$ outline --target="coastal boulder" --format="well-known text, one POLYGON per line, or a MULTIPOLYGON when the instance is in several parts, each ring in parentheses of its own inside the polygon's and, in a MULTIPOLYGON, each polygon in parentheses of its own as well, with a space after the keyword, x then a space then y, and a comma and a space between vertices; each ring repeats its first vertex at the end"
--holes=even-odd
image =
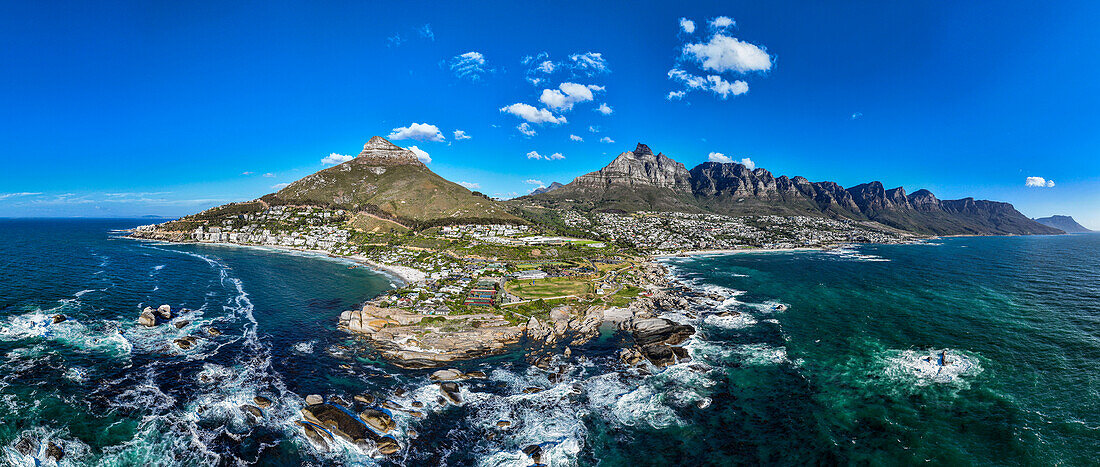
POLYGON ((372 443, 383 454, 388 455, 397 452, 401 446, 392 437, 376 434, 366 423, 343 408, 332 404, 322 403, 302 408, 301 412, 306 421, 327 430, 336 436, 340 437, 353 444, 362 448, 368 448, 372 443))
POLYGON ((460 389, 457 383, 451 382, 440 383, 441 392, 448 401, 455 405, 461 405, 463 401, 460 393, 460 389))
POLYGON ((687 350, 678 346, 696 332, 691 326, 678 324, 670 320, 662 318, 652 318, 636 321, 633 326, 632 335, 638 348, 637 353, 631 352, 620 353, 620 358, 626 363, 637 361, 639 354, 655 365, 662 368, 688 359, 687 350))
POLYGON ((461 372, 455 369, 444 369, 433 372, 430 378, 431 380, 436 381, 456 381, 460 380, 465 379, 465 375, 461 372))
POLYGON ((156 311, 160 318, 164 320, 170 320, 172 317, 172 311, 170 305, 164 304, 159 307, 156 311))
POLYGON ((306 395, 305 402, 310 405, 315 405, 322 404, 325 400, 319 395, 316 394, 306 395))
POLYGON ((153 327, 157 325, 157 315, 155 311, 150 307, 146 307, 141 313, 138 319, 138 324, 143 325, 149 327, 153 327))
POLYGON ((360 413, 360 417, 368 426, 381 433, 387 433, 396 428, 396 424, 390 415, 384 411, 372 408, 369 408, 360 413))

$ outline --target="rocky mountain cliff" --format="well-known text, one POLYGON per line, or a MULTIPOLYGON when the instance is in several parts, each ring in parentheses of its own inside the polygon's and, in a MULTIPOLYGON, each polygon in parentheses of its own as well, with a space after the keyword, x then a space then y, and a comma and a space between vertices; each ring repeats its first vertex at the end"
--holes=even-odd
POLYGON ((625 211, 651 210, 664 211, 708 212, 731 215, 798 215, 823 216, 875 221, 885 225, 917 233, 941 235, 976 234, 1056 234, 1062 231, 1031 220, 1014 209, 1011 204, 967 198, 956 200, 940 200, 926 189, 907 194, 903 188, 886 189, 881 182, 870 182, 846 189, 833 182, 811 182, 803 177, 774 176, 763 168, 750 169, 742 164, 706 162, 688 171, 682 164, 662 154, 654 155, 648 146, 640 143, 634 151, 622 153, 603 169, 578 177, 573 182, 553 191, 522 197, 520 201, 558 208, 570 207, 586 210, 625 211))
POLYGON ((1047 226, 1065 231, 1067 233, 1088 233, 1093 231, 1086 228, 1077 222, 1072 216, 1058 215, 1034 219, 1037 222, 1047 226))

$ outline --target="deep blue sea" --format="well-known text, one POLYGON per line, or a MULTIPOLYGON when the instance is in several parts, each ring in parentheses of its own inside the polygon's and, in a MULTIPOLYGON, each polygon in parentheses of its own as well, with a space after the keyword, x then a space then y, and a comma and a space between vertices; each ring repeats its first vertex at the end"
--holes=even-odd
POLYGON ((463 382, 464 406, 442 405, 426 371, 404 371, 375 360, 370 348, 335 327, 338 314, 392 287, 392 278, 330 258, 252 248, 154 243, 122 238, 118 230, 148 222, 139 220, 0 220, 0 464, 51 465, 44 452, 50 442, 64 449, 63 465, 374 465, 530 465, 521 448, 541 443, 549 465, 919 464, 978 465, 1096 465, 1100 449, 1100 235, 948 238, 917 245, 867 245, 826 252, 776 252, 672 259, 665 262, 684 285, 730 297, 666 315, 699 329, 688 345, 693 360, 651 375, 622 369, 615 354, 624 337, 612 329, 554 365, 564 369, 560 378, 525 363, 521 348, 503 356, 465 363, 461 369, 485 371, 489 378, 463 382), (345 445, 325 454, 316 450, 294 425, 307 393, 344 396, 367 393, 406 407, 422 401, 425 419, 395 410, 401 453, 378 459, 345 445), (135 322, 143 306, 189 308, 187 326, 138 327, 135 322), (249 418, 240 408, 258 394, 274 400, 261 419, 249 418), (201 337, 194 348, 182 351, 172 341, 190 335, 201 337), (546 389, 526 395, 526 387, 546 389))

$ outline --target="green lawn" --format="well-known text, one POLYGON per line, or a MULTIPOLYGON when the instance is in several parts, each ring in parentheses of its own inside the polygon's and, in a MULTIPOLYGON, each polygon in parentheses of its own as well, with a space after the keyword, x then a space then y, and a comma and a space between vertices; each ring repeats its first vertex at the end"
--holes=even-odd
POLYGON ((508 282, 505 286, 508 291, 524 299, 531 299, 544 298, 568 295, 582 295, 591 291, 591 284, 590 279, 586 278, 581 279, 569 277, 562 277, 532 280, 517 280, 508 282))

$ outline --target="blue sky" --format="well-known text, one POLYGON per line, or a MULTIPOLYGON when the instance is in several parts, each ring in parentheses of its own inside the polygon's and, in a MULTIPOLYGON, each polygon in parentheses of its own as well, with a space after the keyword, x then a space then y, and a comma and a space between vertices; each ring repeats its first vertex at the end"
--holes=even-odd
POLYGON ((691 167, 712 158, 747 159, 777 175, 799 175, 849 186, 872 180, 913 191, 926 187, 944 199, 968 196, 1012 202, 1026 215, 1071 214, 1090 227, 1100 228, 1100 46, 1100 5, 1093 2, 669 2, 665 3, 549 2, 406 3, 324 2, 69 3, 7 2, 0 6, 0 139, 5 169, 0 174, 0 216, 83 216, 182 215, 228 201, 252 199, 321 168, 329 155, 355 155, 371 135, 416 137, 393 142, 426 152, 436 173, 503 198, 595 170, 641 141, 691 167))

